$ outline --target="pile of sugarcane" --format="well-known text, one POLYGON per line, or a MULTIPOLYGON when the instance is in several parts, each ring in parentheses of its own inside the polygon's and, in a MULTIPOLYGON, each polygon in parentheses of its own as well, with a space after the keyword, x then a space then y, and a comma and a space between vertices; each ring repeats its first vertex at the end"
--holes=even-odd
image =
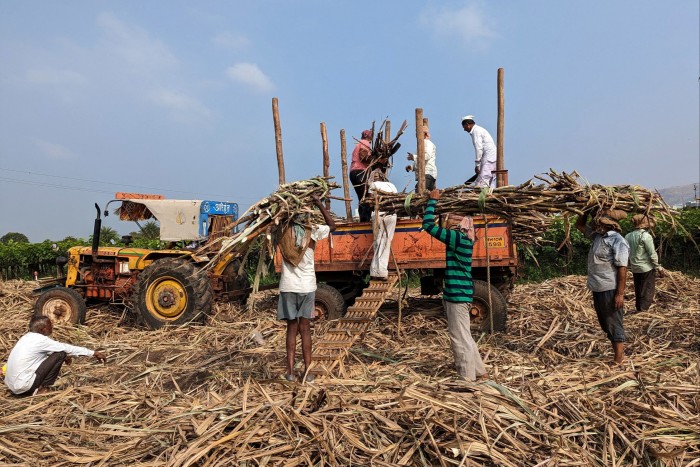
MULTIPOLYGON (((698 361, 700 301, 700 280, 674 271, 658 281, 655 306, 650 311, 626 315, 626 364, 611 367, 611 346, 599 328, 584 276, 566 276, 541 283, 517 285, 511 293, 508 334, 475 335, 489 378, 476 384, 457 380, 442 302, 421 297, 417 288, 408 291, 398 334, 398 302, 389 300, 363 338, 346 359, 344 378, 332 377, 309 384, 290 384, 284 378, 286 324, 276 319, 277 292, 259 292, 256 307, 249 310, 227 302, 218 302, 206 326, 171 327, 151 330, 137 328, 131 316, 121 316, 106 306, 87 309, 85 326, 56 325, 53 336, 60 341, 102 350, 109 357, 105 366, 83 357, 64 367, 53 389, 45 394, 22 399, 0 390, 0 465, 209 466, 305 465, 508 466, 700 466, 700 397, 698 361)), ((33 282, 0 282, 0 362, 4 363, 13 345, 28 330, 33 282)), ((323 336, 323 322, 312 326, 313 345, 323 336)), ((625 298, 627 310, 634 310, 634 295, 630 291, 625 298)), ((634 289, 630 275, 626 290, 634 289)))
MULTIPOLYGON (((465 215, 492 214, 511 221, 514 241, 521 244, 537 244, 557 216, 581 215, 589 213, 595 221, 607 210, 616 209, 631 213, 645 213, 675 226, 675 212, 663 200, 659 194, 643 187, 629 185, 607 186, 579 182, 579 176, 576 172, 560 174, 550 169, 548 174, 536 177, 518 186, 507 186, 494 189, 479 189, 464 185, 443 189, 437 208, 438 213, 450 212, 465 215), (544 182, 537 185, 534 179, 544 182)), ((401 215, 421 215, 428 199, 428 193, 418 194, 399 194, 377 193, 372 199, 380 211, 391 212, 401 215)))

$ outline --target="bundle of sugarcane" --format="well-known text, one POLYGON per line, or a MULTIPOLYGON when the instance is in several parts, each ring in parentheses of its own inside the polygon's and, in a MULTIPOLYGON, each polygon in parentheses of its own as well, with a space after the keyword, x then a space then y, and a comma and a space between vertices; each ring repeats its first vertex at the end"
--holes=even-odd
MULTIPOLYGON (((383 131, 386 127, 386 120, 385 120, 379 130, 374 140, 372 147, 372 158, 373 164, 369 165, 383 165, 385 166, 389 159, 397 152, 401 145, 398 141, 399 138, 404 132, 407 127, 407 122, 405 120, 397 133, 392 140, 388 141, 385 140, 383 131)), ((374 131, 374 124, 371 130, 374 131)))
MULTIPOLYGON (((508 219, 512 224, 513 236, 516 242, 523 244, 537 244, 556 216, 581 215, 590 213, 595 221, 608 210, 614 209, 632 213, 644 213, 675 226, 674 216, 676 212, 665 203, 659 194, 642 187, 629 185, 607 186, 579 182, 579 176, 576 172, 560 174, 550 169, 549 174, 533 177, 545 183, 536 184, 532 179, 518 186, 507 186, 494 189, 477 189, 464 185, 442 189, 437 209, 438 213, 450 212, 465 215, 490 214, 508 219)), ((377 193, 371 198, 380 211, 421 215, 428 199, 428 193, 418 194, 400 194, 377 193)))
MULTIPOLYGON (((312 198, 317 196, 320 200, 331 196, 329 191, 338 187, 337 183, 329 182, 330 178, 318 177, 311 179, 280 185, 277 191, 253 205, 245 212, 231 228, 239 227, 239 231, 229 236, 220 238, 199 249, 196 254, 209 254, 217 251, 217 257, 232 253, 244 254, 253 239, 264 233, 271 234, 276 228, 288 225, 293 219, 299 215, 307 214, 311 222, 323 223, 323 219, 320 213, 314 209, 312 198)), ((215 264, 214 260, 208 264, 215 264)))

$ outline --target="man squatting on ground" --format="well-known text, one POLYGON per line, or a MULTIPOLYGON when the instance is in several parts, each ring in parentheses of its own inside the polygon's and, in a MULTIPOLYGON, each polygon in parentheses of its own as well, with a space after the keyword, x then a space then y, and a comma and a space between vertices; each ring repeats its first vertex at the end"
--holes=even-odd
POLYGON ((29 331, 20 338, 11 351, 7 363, 7 370, 5 378, 5 383, 13 394, 23 396, 41 393, 54 384, 59 374, 63 363, 71 364, 71 357, 84 356, 91 356, 102 362, 107 360, 101 352, 59 342, 47 337, 52 334, 53 326, 49 318, 45 316, 33 316, 29 323, 29 331))
MULTIPOLYGON (((391 245, 393 238, 397 221, 397 215, 393 214, 389 215, 383 212, 379 212, 373 227, 374 235, 374 254, 370 266, 370 277, 374 279, 385 280, 388 278, 388 266, 391 250, 391 245)), ((386 174, 380 169, 375 169, 370 176, 371 182, 369 187, 371 192, 398 193, 395 185, 386 179, 386 174)))
POLYGON ((440 195, 440 191, 436 189, 429 192, 429 200, 424 214, 422 227, 426 232, 446 245, 446 265, 443 296, 443 302, 448 322, 448 331, 458 374, 465 379, 473 381, 487 373, 477 347, 470 330, 470 305, 473 301, 473 284, 471 272, 474 233, 473 222, 470 216, 463 217, 458 221, 450 216, 445 220, 445 229, 435 224, 435 211, 440 195))
MULTIPOLYGON (((425 174, 425 180, 426 190, 429 191, 435 189, 437 176, 436 157, 436 146, 430 139, 429 129, 423 126, 424 144, 425 174)), ((413 161, 413 165, 406 165, 406 172, 414 171, 416 174, 416 181, 417 179, 417 156, 409 152, 407 158, 409 161, 413 161)), ((415 192, 418 192, 418 185, 416 182, 415 192)))
POLYGON ((619 364, 623 363, 625 334, 623 321, 624 307, 624 294, 629 254, 629 245, 621 234, 621 228, 617 221, 626 217, 626 212, 618 210, 606 210, 596 222, 586 225, 588 212, 578 217, 575 227, 588 238, 592 240, 587 262, 588 273, 587 286, 592 291, 594 307, 601 328, 611 342, 614 354, 614 363, 619 364))
POLYGON ((625 238, 629 245, 630 249, 629 268, 633 274, 635 297, 635 308, 637 312, 649 310, 654 300, 656 274, 663 278, 664 270, 659 263, 652 236, 646 229, 652 229, 655 225, 654 219, 644 214, 636 214, 632 218, 635 229, 627 234, 625 238))
POLYGON ((361 139, 356 145, 352 153, 351 165, 349 171, 349 178, 356 192, 359 202, 358 212, 360 222, 368 222, 371 217, 371 206, 362 202, 368 187, 368 169, 371 158, 371 148, 372 130, 364 130, 361 135, 361 139))
POLYGON ((496 170, 497 152, 493 139, 487 130, 480 126, 475 124, 475 117, 472 115, 468 115, 462 118, 462 124, 463 130, 468 132, 471 137, 475 151, 475 172, 478 176, 474 182, 475 187, 487 187, 496 188, 496 175, 492 172, 496 170))
POLYGON ((328 236, 336 227, 334 220, 318 198, 313 196, 313 202, 323 215, 325 225, 310 224, 306 219, 296 218, 292 224, 283 231, 279 244, 283 259, 279 286, 278 319, 286 321, 286 349, 287 357, 285 378, 291 382, 295 381, 294 371, 296 347, 296 335, 300 334, 302 345, 302 354, 305 366, 306 381, 310 383, 314 379, 312 374, 308 374, 312 352, 310 322, 315 305, 315 292, 317 288, 314 263, 314 251, 316 242, 328 236))

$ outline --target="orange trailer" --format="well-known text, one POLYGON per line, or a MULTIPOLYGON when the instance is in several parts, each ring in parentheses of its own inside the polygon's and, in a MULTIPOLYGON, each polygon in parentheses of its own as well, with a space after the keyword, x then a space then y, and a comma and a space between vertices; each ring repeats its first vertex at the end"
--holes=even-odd
MULTIPOLYGON (((369 269, 373 255, 373 228, 371 222, 338 223, 336 230, 327 238, 318 242, 315 251, 315 266, 318 284, 316 295, 317 312, 329 319, 337 319, 362 291, 368 281, 369 269)), ((473 253, 472 273, 475 280, 474 303, 471 312, 474 327, 486 331, 491 329, 492 317, 494 331, 505 330, 507 310, 505 297, 512 287, 518 263, 510 225, 506 220, 495 216, 474 216, 476 240, 473 253), (489 309, 493 309, 493 317, 489 316, 489 309)), ((421 229, 422 219, 398 219, 392 243, 392 252, 389 262, 389 270, 421 270, 421 293, 425 295, 438 295, 441 291, 445 267, 445 245, 428 234, 421 229)), ((279 271, 280 259, 279 253, 276 258, 276 266, 279 271)))

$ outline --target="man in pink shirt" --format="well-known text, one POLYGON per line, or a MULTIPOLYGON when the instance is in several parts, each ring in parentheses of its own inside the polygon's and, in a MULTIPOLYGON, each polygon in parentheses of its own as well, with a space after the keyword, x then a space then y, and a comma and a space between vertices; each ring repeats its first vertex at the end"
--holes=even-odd
POLYGON ((372 130, 364 130, 361 135, 361 139, 355 147, 352 154, 352 158, 349 175, 350 180, 353 185, 360 202, 358 210, 360 222, 369 222, 371 215, 371 206, 361 203, 366 193, 368 183, 368 168, 371 158, 371 150, 372 130))

